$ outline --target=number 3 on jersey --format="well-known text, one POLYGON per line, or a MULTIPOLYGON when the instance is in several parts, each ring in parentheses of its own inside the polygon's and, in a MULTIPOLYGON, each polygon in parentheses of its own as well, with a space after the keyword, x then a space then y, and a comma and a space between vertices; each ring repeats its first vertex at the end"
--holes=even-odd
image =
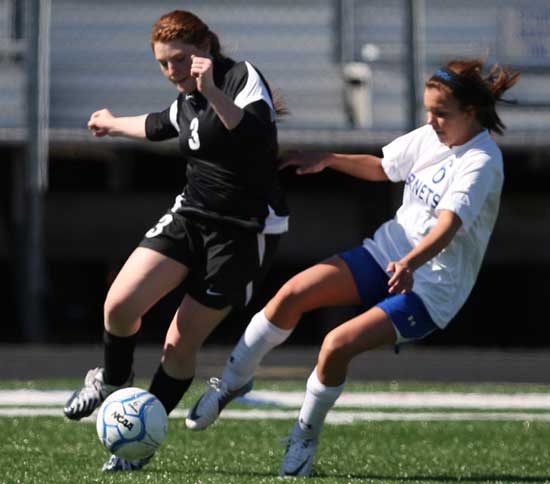
POLYGON ((171 223, 174 217, 170 214, 167 214, 163 215, 155 226, 146 232, 145 237, 150 238, 154 237, 158 235, 163 231, 165 227, 171 223))
POLYGON ((190 131, 190 136, 188 140, 188 144, 191 150, 198 150, 200 147, 200 141, 198 132, 199 124, 199 119, 196 117, 192 119, 189 127, 190 131))

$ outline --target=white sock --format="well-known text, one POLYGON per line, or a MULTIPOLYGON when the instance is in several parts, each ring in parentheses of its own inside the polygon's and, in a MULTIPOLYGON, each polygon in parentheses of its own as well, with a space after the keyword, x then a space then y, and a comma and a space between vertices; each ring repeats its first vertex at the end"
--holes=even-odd
POLYGON ((265 317, 264 310, 261 310, 252 318, 244 333, 228 359, 225 366, 222 378, 230 390, 235 390, 243 386, 251 379, 264 356, 272 349, 286 340, 293 330, 282 329, 274 325, 265 317))
POLYGON ((329 410, 332 408, 344 389, 345 383, 335 387, 330 387, 325 385, 320 382, 317 376, 316 368, 315 367, 307 382, 307 386, 305 398, 300 411, 299 417, 293 432, 298 433, 302 438, 313 439, 318 438, 329 410))

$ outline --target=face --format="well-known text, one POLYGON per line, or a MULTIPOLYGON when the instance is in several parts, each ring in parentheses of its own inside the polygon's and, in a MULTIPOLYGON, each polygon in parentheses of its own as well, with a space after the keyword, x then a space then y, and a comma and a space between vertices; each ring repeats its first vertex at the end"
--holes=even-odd
POLYGON ((460 145, 464 144, 483 130, 483 128, 476 119, 474 110, 469 110, 465 111, 461 109, 458 100, 451 94, 446 91, 435 88, 426 88, 424 94, 424 103, 427 114, 427 123, 431 125, 441 142, 449 147, 460 145))
POLYGON ((202 49, 191 44, 187 44, 179 40, 164 42, 155 42, 153 48, 154 54, 157 61, 164 76, 174 84, 177 90, 185 94, 193 92, 196 88, 196 83, 195 79, 190 73, 192 61, 191 56, 194 55, 201 57, 205 57, 209 55, 208 49, 202 49))

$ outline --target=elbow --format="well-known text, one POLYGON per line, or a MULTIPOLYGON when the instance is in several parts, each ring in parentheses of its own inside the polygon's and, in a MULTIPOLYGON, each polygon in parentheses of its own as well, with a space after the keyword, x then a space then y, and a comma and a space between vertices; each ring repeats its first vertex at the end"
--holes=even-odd
POLYGON ((238 128, 243 121, 244 115, 244 111, 240 110, 233 115, 234 116, 220 117, 222 122, 228 131, 233 131, 238 128))
POLYGON ((389 178, 386 173, 382 166, 382 164, 380 163, 377 168, 375 181, 389 181, 389 178))

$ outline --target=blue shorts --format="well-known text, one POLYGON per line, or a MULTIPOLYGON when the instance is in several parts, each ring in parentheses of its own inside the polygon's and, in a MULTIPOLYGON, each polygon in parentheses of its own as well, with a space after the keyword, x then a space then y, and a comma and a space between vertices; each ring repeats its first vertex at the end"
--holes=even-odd
POLYGON ((375 306, 380 308, 386 313, 393 323, 397 335, 396 344, 421 339, 438 329, 419 296, 413 292, 407 294, 389 295, 388 290, 388 284, 389 278, 387 274, 364 247, 360 246, 339 254, 339 255, 347 264, 351 271, 361 299, 361 303, 366 310, 375 306))

